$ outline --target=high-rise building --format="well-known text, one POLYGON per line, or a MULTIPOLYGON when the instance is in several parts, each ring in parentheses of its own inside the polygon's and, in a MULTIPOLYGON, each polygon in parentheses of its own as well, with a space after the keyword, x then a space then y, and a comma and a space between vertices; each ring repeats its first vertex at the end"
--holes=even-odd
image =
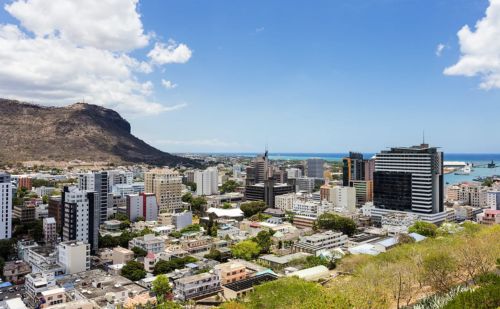
POLYGON ((330 196, 329 201, 333 202, 334 207, 338 207, 350 211, 354 211, 356 208, 356 189, 353 187, 335 186, 330 189, 330 196))
POLYGON ((203 195, 212 195, 218 193, 218 171, 216 167, 210 167, 203 171, 196 171, 194 177, 196 185, 196 194, 200 196, 203 195))
POLYGON ((251 164, 246 170, 246 185, 252 185, 257 183, 261 183, 269 178, 269 172, 270 166, 267 149, 264 154, 258 156, 253 160, 251 164))
POLYGON ((245 188, 245 199, 251 201, 264 201, 269 207, 273 208, 275 205, 275 197, 279 195, 295 192, 294 186, 286 184, 280 183, 275 183, 274 179, 270 179, 262 183, 258 183, 254 185, 247 185, 245 188))
POLYGON ((296 191, 304 191, 308 193, 312 193, 314 191, 315 185, 315 178, 309 177, 300 177, 295 179, 296 191))
POLYGON ((48 200, 48 217, 52 217, 55 219, 56 223, 56 230, 58 234, 61 234, 62 226, 62 212, 63 214, 61 196, 50 196, 48 200))
POLYGON ((99 219, 101 224, 107 220, 108 204, 108 193, 110 192, 109 187, 108 173, 105 170, 100 172, 88 173, 84 173, 78 174, 78 189, 85 191, 92 191, 97 193, 97 203, 100 208, 100 215, 99 219))
POLYGON ((145 193, 155 193, 160 212, 176 212, 182 210, 182 178, 177 171, 167 169, 154 169, 144 174, 145 184, 145 193))
POLYGON ((0 222, 0 239, 7 239, 11 238, 12 226, 12 203, 13 195, 12 191, 11 178, 9 174, 4 173, 0 173, 0 209, 1 213, 0 222))
POLYGON ((311 159, 307 159, 306 163, 307 177, 322 179, 324 178, 324 165, 325 161, 323 159, 317 158, 309 158, 311 159))
POLYGON ((58 236, 57 230, 56 221, 53 217, 43 218, 43 225, 44 241, 47 243, 53 243, 57 240, 58 236))
POLYGON ((487 192, 486 197, 487 202, 487 207, 493 210, 500 210, 500 190, 492 190, 487 192))
POLYGON ((88 243, 79 241, 66 241, 58 244, 58 263, 64 270, 66 274, 73 274, 85 271, 90 269, 90 246, 88 243))
POLYGON ((131 194, 126 196, 126 204, 127 214, 130 220, 133 222, 139 217, 143 217, 147 221, 156 221, 158 217, 158 206, 156 201, 156 197, 154 193, 143 193, 139 194, 131 194))
POLYGON ((371 202, 373 198, 373 181, 369 180, 351 180, 349 184, 350 186, 355 188, 356 196, 356 205, 357 207, 361 207, 367 202, 371 202))
POLYGON ((90 243, 92 252, 95 252, 98 248, 98 234, 100 222, 100 206, 98 202, 98 194, 95 192, 82 191, 75 187, 64 187, 61 198, 63 206, 62 221, 62 233, 64 241, 75 240, 90 243))
POLYGON ((376 208, 375 213, 379 210, 414 212, 421 215, 422 220, 439 223, 444 220, 445 216, 443 201, 444 197, 443 174, 443 153, 438 151, 436 147, 430 147, 426 144, 422 144, 418 146, 390 148, 390 150, 382 151, 376 155, 374 179, 374 204, 376 208))
POLYGON ((351 186, 351 181, 368 181, 373 180, 373 175, 375 168, 375 159, 364 159, 363 154, 355 152, 350 152, 348 157, 342 158, 343 164, 343 186, 351 186))
POLYGON ((295 179, 301 177, 302 177, 302 170, 298 168, 288 168, 287 170, 286 168, 287 174, 288 179, 295 179))
POLYGON ((26 190, 31 190, 32 188, 32 178, 27 176, 21 176, 20 178, 19 176, 17 183, 17 187, 19 190, 23 188, 28 189, 26 190))

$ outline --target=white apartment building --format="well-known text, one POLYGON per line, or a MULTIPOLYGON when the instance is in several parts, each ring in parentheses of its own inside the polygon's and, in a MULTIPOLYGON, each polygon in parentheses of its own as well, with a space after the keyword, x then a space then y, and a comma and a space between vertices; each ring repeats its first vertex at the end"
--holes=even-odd
POLYGON ((126 198, 127 202, 126 206, 128 218, 133 222, 139 217, 143 217, 147 221, 156 221, 158 217, 158 206, 156 200, 156 195, 153 193, 143 193, 139 194, 129 194, 126 198))
POLYGON ((356 211, 356 189, 353 187, 335 186, 335 187, 330 188, 330 195, 329 200, 333 203, 334 207, 337 207, 349 211, 356 211))
POLYGON ((160 212, 173 212, 183 209, 181 198, 182 196, 182 177, 180 177, 179 173, 173 170, 167 169, 154 169, 144 174, 145 182, 145 193, 155 193, 160 212))
POLYGON ((312 218, 316 218, 318 213, 318 206, 321 204, 318 202, 309 200, 297 199, 293 204, 292 210, 296 215, 309 217, 312 218))
POLYGON ((487 207, 493 210, 500 210, 500 190, 493 190, 487 192, 486 201, 487 207))
POLYGON ((301 237, 299 242, 293 245, 292 252, 304 252, 308 253, 315 254, 319 251, 324 250, 328 250, 345 246, 345 245, 349 237, 340 232, 328 231, 327 232, 315 234, 308 236, 301 237))
POLYGON ((129 243, 129 249, 131 249, 135 247, 137 247, 141 248, 146 251, 149 252, 157 253, 162 252, 165 250, 165 242, 163 238, 159 237, 157 237, 153 234, 148 234, 141 237, 137 237, 132 239, 129 243))
POLYGON ((221 287, 219 276, 212 271, 200 274, 182 278, 175 281, 174 296, 181 301, 185 301, 190 299, 199 297, 216 293, 216 292, 220 291, 221 287))
POLYGON ((79 241, 66 241, 58 244, 58 263, 64 270, 66 274, 73 274, 85 271, 90 269, 90 245, 79 241))
POLYGON ((212 195, 218 193, 218 169, 214 167, 210 167, 203 171, 195 171, 194 178, 196 185, 196 194, 200 196, 205 195, 212 195))
POLYGON ((171 219, 171 224, 175 226, 176 230, 180 230, 185 227, 192 224, 192 212, 190 211, 184 211, 184 212, 172 214, 171 219))
POLYGON ((13 216, 12 207, 12 198, 13 200, 12 192, 12 188, 10 175, 5 173, 0 173, 0 211, 1 215, 0 220, 0 239, 7 239, 11 238, 12 228, 12 214, 13 216))
POLYGON ((28 304, 33 308, 37 302, 37 295, 54 287, 55 287, 56 283, 55 276, 53 272, 36 273, 33 272, 25 276, 25 285, 27 300, 28 304))
POLYGON ((308 193, 312 193, 314 191, 315 185, 315 178, 311 177, 304 177, 306 176, 302 177, 296 178, 295 182, 296 186, 296 191, 304 191, 308 193))
POLYGON ((131 185, 133 182, 133 172, 129 171, 114 170, 110 170, 106 172, 108 173, 108 179, 109 187, 111 187, 117 184, 126 184, 131 185))
POLYGON ((56 223, 55 219, 53 217, 43 218, 43 227, 44 239, 46 243, 51 243, 56 241, 58 236, 57 234, 56 223))
POLYGON ((289 194, 277 195, 275 198, 275 208, 285 211, 292 211, 294 203, 298 196, 294 193, 287 193, 289 194))
POLYGON ((288 179, 296 179, 302 177, 302 170, 298 168, 289 168, 287 169, 286 170, 288 179))

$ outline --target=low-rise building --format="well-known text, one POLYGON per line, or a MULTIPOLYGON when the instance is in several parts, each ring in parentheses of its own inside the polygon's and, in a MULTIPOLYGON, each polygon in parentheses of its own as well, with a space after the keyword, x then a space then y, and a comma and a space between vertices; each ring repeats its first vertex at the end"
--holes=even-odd
POLYGON ((500 210, 486 209, 483 214, 478 215, 478 219, 479 223, 488 225, 499 224, 500 224, 500 210))
POLYGON ((29 264, 23 261, 9 261, 11 262, 6 262, 3 269, 3 276, 5 280, 14 284, 21 284, 24 282, 24 278, 27 274, 31 273, 31 268, 29 264))
POLYGON ((43 227, 44 239, 46 243, 52 243, 56 241, 58 237, 55 219, 53 217, 43 218, 43 227))
POLYGON ((258 261, 262 264, 269 266, 270 268, 280 270, 286 268, 284 267, 288 267, 291 262, 294 261, 307 258, 309 256, 311 256, 311 254, 306 252, 298 252, 294 253, 282 256, 277 256, 272 254, 264 255, 259 257, 258 261))
POLYGON ((317 251, 328 250, 345 246, 348 239, 347 235, 340 232, 328 231, 327 232, 315 234, 310 236, 305 236, 300 239, 300 241, 292 246, 292 252, 305 252, 310 253, 316 255, 317 251))
POLYGON ((223 286, 224 297, 229 300, 234 299, 242 299, 255 289, 254 287, 263 283, 276 280, 278 277, 275 275, 267 272, 262 274, 247 278, 237 281, 229 283, 223 286))
POLYGON ((165 243, 163 238, 155 236, 154 234, 148 234, 143 236, 134 238, 130 241, 129 242, 129 249, 136 247, 142 248, 144 250, 148 252, 158 253, 164 251, 165 249, 165 243))
POLYGON ((243 264, 236 262, 229 262, 217 265, 214 268, 215 273, 219 276, 221 284, 223 285, 245 279, 247 276, 246 268, 243 264))
POLYGON ((41 308, 47 308, 55 305, 62 304, 66 302, 66 292, 64 288, 53 288, 55 289, 51 289, 41 292, 43 301, 41 308))
POLYGON ((212 271, 200 274, 186 277, 176 280, 175 283, 174 294, 176 299, 183 301, 186 301, 190 299, 198 299, 215 294, 221 290, 221 285, 220 281, 219 276, 212 271))
POLYGON ((114 248, 113 249, 112 256, 113 264, 125 264, 129 261, 133 260, 134 258, 134 252, 131 250, 121 247, 116 247, 114 248))

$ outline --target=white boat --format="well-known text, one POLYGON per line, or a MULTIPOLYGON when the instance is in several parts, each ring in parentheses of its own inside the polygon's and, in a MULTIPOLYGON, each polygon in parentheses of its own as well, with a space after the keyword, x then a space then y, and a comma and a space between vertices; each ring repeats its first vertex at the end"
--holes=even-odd
POLYGON ((467 165, 463 167, 460 171, 453 173, 456 175, 469 175, 472 171, 472 167, 470 163, 467 163, 467 165))

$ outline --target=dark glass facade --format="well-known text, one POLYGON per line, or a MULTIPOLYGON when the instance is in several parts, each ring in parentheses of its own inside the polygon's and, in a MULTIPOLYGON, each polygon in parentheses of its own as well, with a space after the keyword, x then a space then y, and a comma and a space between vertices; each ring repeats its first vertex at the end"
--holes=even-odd
POLYGON ((412 211, 412 174, 407 172, 376 171, 374 174, 374 186, 373 190, 374 196, 374 205, 378 208, 388 209, 402 211, 412 211))

